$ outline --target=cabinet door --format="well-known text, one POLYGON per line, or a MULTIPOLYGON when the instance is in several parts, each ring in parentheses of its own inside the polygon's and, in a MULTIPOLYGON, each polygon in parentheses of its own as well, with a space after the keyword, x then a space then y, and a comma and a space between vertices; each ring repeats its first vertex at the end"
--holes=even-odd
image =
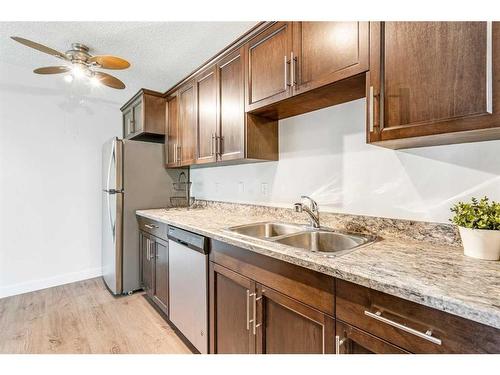
POLYGON ((217 73, 215 65, 203 72, 195 79, 196 91, 197 127, 197 143, 196 163, 216 162, 216 142, 218 139, 218 115, 217 80, 216 75, 217 73))
POLYGON ((180 136, 179 155, 180 165, 190 165, 195 163, 196 145, 196 125, 195 102, 195 91, 194 82, 190 82, 184 86, 179 91, 179 128, 180 136))
POLYGON ((134 132, 133 113, 133 111, 131 107, 123 112, 123 137, 125 138, 130 134, 134 132))
POLYGON ((154 241, 151 236, 141 231, 140 235, 141 273, 141 285, 144 290, 148 295, 152 296, 154 292, 154 258, 153 254, 154 248, 154 241))
POLYGON ((167 111, 166 117, 167 119, 166 128, 166 132, 167 136, 165 137, 166 163, 167 167, 173 167, 177 165, 179 160, 179 147, 180 143, 179 130, 179 103, 177 93, 167 98, 166 112, 167 111))
POLYGON ((219 92, 220 124, 220 132, 219 153, 221 161, 230 160, 245 158, 245 119, 244 96, 244 47, 232 53, 218 63, 219 92))
POLYGON ((368 48, 369 32, 368 22, 293 22, 293 54, 291 64, 292 83, 294 95, 350 77, 367 71, 369 67, 369 52, 368 48))
POLYGON ((336 322, 336 350, 337 354, 404 354, 408 352, 377 337, 356 328, 338 320, 336 322))
POLYGON ((262 285, 258 284, 255 304, 256 310, 255 328, 257 341, 256 346, 257 353, 276 354, 313 354, 334 353, 334 334, 335 326, 333 318, 323 313, 262 285))
MULTIPOLYGON (((383 22, 370 24, 370 69, 368 93, 368 138, 370 142, 396 140, 427 136, 427 144, 440 141, 435 135, 448 133, 449 139, 444 143, 452 143, 453 132, 489 127, 487 120, 492 111, 492 89, 493 43, 498 46, 499 38, 492 38, 491 23, 483 22, 383 22)), ((416 142, 413 146, 427 145, 416 142)), ((394 148, 398 148, 398 142, 394 142, 394 148)))
POLYGON ((250 318, 252 306, 251 301, 255 292, 255 282, 226 268, 210 262, 210 290, 209 294, 210 306, 210 353, 221 353, 242 354, 251 353, 255 353, 255 337, 252 332, 250 318))
POLYGON ((247 45, 246 77, 247 91, 247 105, 246 110, 250 111, 284 99, 291 95, 290 71, 290 59, 292 48, 292 23, 288 22, 278 22, 251 40, 247 45))
POLYGON ((133 113, 134 133, 138 132, 142 132, 143 130, 144 121, 143 102, 144 101, 140 100, 133 106, 133 113))
POLYGON ((155 270, 154 273, 154 277, 153 300, 164 313, 168 315, 169 287, 168 262, 169 257, 168 246, 168 242, 162 240, 156 237, 153 246, 152 256, 155 258, 154 265, 155 270))

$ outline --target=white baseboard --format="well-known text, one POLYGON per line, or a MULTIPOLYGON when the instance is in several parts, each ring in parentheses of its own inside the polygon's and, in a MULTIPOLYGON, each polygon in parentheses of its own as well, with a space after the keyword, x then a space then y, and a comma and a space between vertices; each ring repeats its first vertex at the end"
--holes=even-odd
POLYGON ((59 275, 53 277, 41 279, 15 284, 0 287, 0 298, 21 294, 34 291, 56 286, 74 282, 97 277, 102 275, 101 268, 92 268, 76 272, 59 275))

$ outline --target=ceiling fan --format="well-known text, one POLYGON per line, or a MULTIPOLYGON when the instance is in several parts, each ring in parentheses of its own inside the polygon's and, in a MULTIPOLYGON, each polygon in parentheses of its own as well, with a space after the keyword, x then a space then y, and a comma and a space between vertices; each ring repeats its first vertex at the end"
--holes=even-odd
POLYGON ((53 74, 70 73, 65 76, 65 81, 70 82, 75 78, 88 78, 90 82, 97 85, 102 84, 115 89, 124 89, 125 85, 122 81, 107 73, 94 70, 99 68, 116 70, 127 69, 131 64, 122 58, 110 55, 99 55, 93 56, 89 53, 89 49, 86 45, 79 43, 72 43, 71 49, 63 53, 57 51, 51 48, 27 39, 15 36, 11 36, 12 39, 22 44, 60 59, 70 64, 68 65, 43 67, 35 69, 33 73, 40 74, 53 74))

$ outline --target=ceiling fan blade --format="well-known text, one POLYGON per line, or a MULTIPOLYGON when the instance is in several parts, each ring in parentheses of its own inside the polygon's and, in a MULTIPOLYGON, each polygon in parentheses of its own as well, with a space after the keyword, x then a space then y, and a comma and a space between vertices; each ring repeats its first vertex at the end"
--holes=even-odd
POLYGON ((123 69, 130 67, 130 63, 122 58, 110 55, 97 55, 99 56, 94 56, 89 59, 89 62, 93 62, 98 64, 101 68, 118 70, 123 69))
POLYGON ((68 72, 72 69, 71 68, 67 66, 52 66, 50 67, 44 67, 38 68, 34 70, 34 73, 39 74, 58 74, 68 72))
POLYGON ((115 77, 106 73, 102 72, 95 72, 94 75, 100 82, 101 83, 112 88, 117 89, 123 89, 126 87, 124 83, 115 77))
POLYGON ((69 60, 67 56, 65 54, 48 47, 30 40, 23 38, 15 36, 11 36, 12 39, 22 44, 37 50, 43 52, 61 59, 68 60, 69 60))

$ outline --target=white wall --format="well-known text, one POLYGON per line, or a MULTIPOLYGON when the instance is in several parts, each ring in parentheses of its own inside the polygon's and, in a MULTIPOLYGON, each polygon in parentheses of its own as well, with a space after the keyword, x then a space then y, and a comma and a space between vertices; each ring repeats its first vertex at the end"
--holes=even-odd
POLYGON ((320 210, 326 211, 441 222, 448 222, 449 208, 456 200, 485 195, 500 201, 500 141, 494 141, 395 151, 365 144, 364 99, 351 102, 280 121, 279 127, 280 147, 280 160, 276 162, 208 168, 192 170, 193 195, 201 199, 218 200, 289 207, 303 194, 310 195, 320 203, 320 210))
POLYGON ((109 100, 96 100, 89 92, 72 89, 60 79, 33 75, 30 70, 2 62, 0 68, 0 297, 83 279, 100 275, 101 255, 101 210, 101 146, 104 141, 120 133, 120 120, 119 103, 109 100))

